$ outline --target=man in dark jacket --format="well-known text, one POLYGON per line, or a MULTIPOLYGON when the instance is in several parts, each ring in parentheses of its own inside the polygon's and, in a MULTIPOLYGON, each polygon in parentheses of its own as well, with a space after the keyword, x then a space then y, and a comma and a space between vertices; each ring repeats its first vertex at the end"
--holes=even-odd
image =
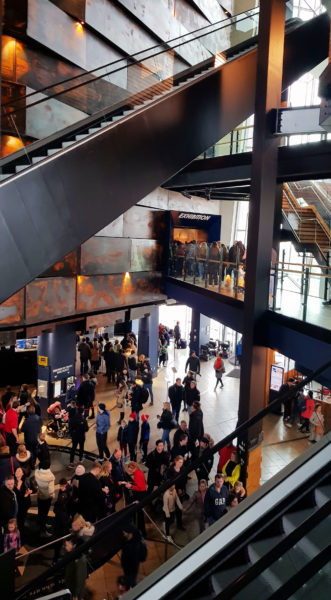
POLYGON ((187 407, 188 414, 190 415, 192 406, 195 401, 199 402, 200 400, 200 391, 197 389, 195 381, 191 381, 188 389, 186 389, 185 395, 185 399, 187 407))
POLYGON ((124 354, 122 349, 121 349, 115 353, 115 366, 117 374, 121 373, 125 368, 128 372, 128 363, 125 355, 124 354))
POLYGON ((112 464, 112 470, 111 474, 115 485, 116 498, 116 502, 121 498, 124 488, 124 493, 126 492, 126 488, 119 483, 128 480, 128 478, 123 464, 122 457, 122 451, 118 446, 114 451, 113 455, 112 455, 110 460, 112 464))
POLYGON ((74 458, 76 450, 79 444, 79 461, 83 460, 85 438, 85 434, 88 429, 87 422, 84 416, 84 407, 78 407, 72 417, 71 416, 69 427, 72 440, 72 447, 70 453, 70 463, 67 468, 74 468, 74 458))
POLYGON ((115 384, 116 380, 116 355, 113 346, 110 342, 107 342, 104 348, 104 358, 106 366, 106 374, 108 382, 115 384))
POLYGON ((196 355, 195 351, 192 351, 190 356, 187 360, 185 367, 185 373, 189 367, 190 372, 191 370, 196 376, 196 374, 200 374, 200 361, 198 357, 196 355))
POLYGON ((46 441, 46 437, 44 433, 40 433, 38 437, 37 458, 38 456, 39 462, 39 468, 44 468, 45 463, 46 464, 50 464, 50 453, 48 445, 46 441))
POLYGON ((127 440, 129 448, 130 456, 130 461, 136 461, 136 449, 139 430, 139 423, 137 420, 136 413, 132 412, 129 417, 129 420, 127 428, 127 440))
POLYGON ((15 393, 11 391, 11 386, 7 386, 6 389, 5 393, 2 396, 1 400, 4 411, 6 411, 7 406, 11 399, 14 394, 15 393))
POLYGON ((155 448, 152 452, 147 455, 146 465, 149 470, 148 472, 147 485, 148 483, 147 495, 149 495, 153 490, 155 486, 159 486, 161 484, 164 470, 169 466, 169 457, 168 453, 164 451, 164 445, 161 439, 156 441, 155 448))
POLYGON ((181 383, 181 379, 177 377, 175 384, 169 387, 168 394, 170 401, 172 409, 172 415, 176 420, 178 424, 178 422, 181 408, 181 404, 184 399, 184 388, 181 383))
POLYGON ((5 479, 4 485, 0 489, 0 527, 5 527, 9 519, 16 518, 18 510, 18 505, 16 495, 14 491, 15 480, 13 475, 8 475, 5 479))
POLYGON ((27 450, 31 451, 32 461, 32 469, 37 457, 38 443, 38 436, 41 430, 42 424, 41 417, 35 414, 35 407, 32 405, 28 407, 27 412, 28 418, 26 418, 24 422, 22 427, 22 431, 24 434, 24 439, 27 450))
POLYGON ((174 326, 174 331, 175 345, 177 349, 180 348, 181 333, 179 320, 178 322, 177 320, 175 327, 174 326))
POLYGON ((143 388, 149 391, 150 403, 151 407, 153 404, 153 378, 152 371, 148 363, 144 363, 143 368, 142 376, 143 384, 143 388))
POLYGON ((88 362, 91 356, 91 350, 89 344, 87 343, 85 338, 82 338, 82 340, 78 346, 78 350, 80 354, 80 374, 82 375, 88 371, 88 362))
POLYGON ((94 386, 87 372, 83 374, 82 381, 77 392, 77 405, 85 410, 85 416, 87 416, 89 409, 93 406, 93 402, 95 395, 95 391, 94 386))
POLYGON ((131 386, 130 391, 128 395, 129 400, 131 403, 131 408, 132 412, 135 412, 136 414, 137 421, 139 421, 139 413, 143 407, 142 398, 142 388, 135 381, 131 386))
POLYGON ((208 521, 209 525, 211 525, 222 516, 227 513, 226 505, 228 502, 228 489, 223 485, 226 477, 222 473, 218 473, 215 477, 215 483, 210 486, 207 491, 205 496, 204 503, 204 512, 205 516, 208 521))
POLYGON ((121 556, 121 564, 127 584, 128 588, 134 587, 136 585, 136 581, 139 568, 140 558, 140 548, 142 543, 142 537, 140 532, 130 523, 129 523, 123 527, 124 543, 121 556))
POLYGON ((189 448, 193 459, 195 459, 199 452, 199 441, 203 438, 204 434, 203 418, 203 414, 200 407, 200 402, 196 401, 192 404, 189 422, 189 448))
POLYGON ((172 449, 171 450, 171 456, 172 460, 174 460, 176 456, 182 456, 186 461, 188 457, 188 437, 187 433, 182 432, 178 439, 178 443, 173 445, 172 449))
MULTIPOLYGON (((196 473, 198 481, 202 479, 206 480, 208 482, 210 472, 212 468, 214 459, 214 455, 210 453, 206 454, 208 455, 204 457, 203 463, 196 468, 196 473)), ((200 440, 199 449, 197 455, 200 458, 209 447, 209 438, 204 437, 200 440)))
POLYGON ((78 493, 78 503, 79 511, 87 521, 94 523, 98 518, 104 515, 105 498, 98 478, 100 474, 101 468, 100 464, 96 461, 95 461, 90 472, 83 475, 79 478, 78 493))

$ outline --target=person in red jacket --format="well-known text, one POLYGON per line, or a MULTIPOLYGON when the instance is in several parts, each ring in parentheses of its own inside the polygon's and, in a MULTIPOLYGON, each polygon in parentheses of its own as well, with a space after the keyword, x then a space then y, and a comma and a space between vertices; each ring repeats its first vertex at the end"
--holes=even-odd
POLYGON ((18 400, 14 400, 12 405, 7 411, 5 415, 5 419, 4 430, 6 438, 6 442, 9 447, 11 456, 15 456, 17 448, 19 438, 18 437, 18 414, 19 404, 18 400))
POLYGON ((223 472, 222 471, 223 466, 230 460, 231 456, 232 453, 237 451, 237 448, 231 442, 228 444, 220 450, 219 451, 219 461, 217 469, 218 474, 219 473, 223 472))
POLYGON ((305 398, 305 405, 304 409, 301 413, 302 423, 298 429, 298 432, 303 433, 309 433, 310 431, 310 418, 314 410, 315 406, 315 402, 313 398, 313 392, 310 390, 305 398))
MULTIPOLYGON (((140 502, 144 498, 146 494, 146 483, 145 478, 143 472, 139 468, 136 462, 131 461, 128 465, 127 469, 128 473, 132 480, 131 482, 126 482, 126 487, 131 490, 132 494, 132 500, 140 502)), ((137 526, 144 538, 146 535, 145 524, 143 511, 138 509, 137 514, 137 526)))

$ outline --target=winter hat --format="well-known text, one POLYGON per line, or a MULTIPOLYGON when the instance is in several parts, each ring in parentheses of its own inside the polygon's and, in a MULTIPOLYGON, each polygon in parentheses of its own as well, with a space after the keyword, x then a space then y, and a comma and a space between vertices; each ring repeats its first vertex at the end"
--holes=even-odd
POLYGON ((100 409, 100 410, 105 411, 106 409, 106 407, 104 403, 99 403, 98 406, 100 409))
POLYGON ((75 475, 80 476, 84 474, 85 474, 85 468, 82 464, 78 464, 75 470, 75 475))
POLYGON ((147 422, 149 418, 149 415, 145 414, 144 413, 141 417, 141 419, 143 422, 147 422))
POLYGON ((129 416, 129 418, 134 419, 136 419, 136 412, 132 412, 129 416))

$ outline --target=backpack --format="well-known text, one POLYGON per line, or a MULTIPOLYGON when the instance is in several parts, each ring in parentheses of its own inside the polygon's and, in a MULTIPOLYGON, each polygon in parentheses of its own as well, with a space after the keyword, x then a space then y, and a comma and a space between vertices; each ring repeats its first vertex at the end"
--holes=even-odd
POLYGON ((144 388, 141 388, 141 403, 143 404, 147 402, 149 398, 149 393, 148 389, 144 388))
POLYGON ((147 545, 145 539, 141 537, 140 541, 139 542, 138 554, 139 562, 145 562, 147 557, 148 552, 147 549, 147 545))

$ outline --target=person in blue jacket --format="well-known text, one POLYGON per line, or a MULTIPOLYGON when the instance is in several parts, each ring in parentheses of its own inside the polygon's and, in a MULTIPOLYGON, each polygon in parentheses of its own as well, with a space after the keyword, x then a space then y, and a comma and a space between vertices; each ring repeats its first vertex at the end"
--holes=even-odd
POLYGON ((142 454, 143 454, 142 461, 144 463, 146 462, 148 450, 148 444, 150 437, 150 425, 148 421, 150 415, 144 414, 141 417, 142 422, 141 429, 140 443, 139 444, 142 454))
POLYGON ((219 472, 215 477, 215 483, 210 486, 209 487, 206 493, 204 501, 204 511, 205 517, 209 525, 211 525, 222 516, 227 513, 226 505, 228 504, 228 489, 223 485, 225 480, 225 475, 219 472))
POLYGON ((98 413, 96 421, 96 440, 99 452, 99 460, 103 462, 104 454, 108 460, 110 457, 110 452, 107 446, 107 434, 110 427, 110 414, 106 407, 104 403, 99 403, 98 408, 98 413))

